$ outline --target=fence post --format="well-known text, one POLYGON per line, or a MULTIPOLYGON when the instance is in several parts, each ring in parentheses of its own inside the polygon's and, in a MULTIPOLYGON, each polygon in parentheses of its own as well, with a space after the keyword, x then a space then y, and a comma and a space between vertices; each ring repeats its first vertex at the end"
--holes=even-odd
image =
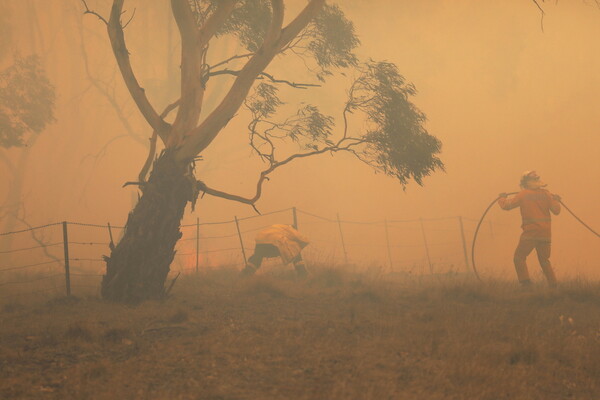
POLYGON ((112 231, 111 226, 109 221, 107 224, 109 235, 110 240, 109 247, 111 251, 115 249, 115 247, 113 239, 112 231))
POLYGON ((385 232, 386 242, 387 246, 387 250, 390 267, 390 272, 394 271, 393 270, 393 265, 391 253, 389 237, 388 224, 388 223, 387 219, 384 220, 385 232))
POLYGON ((245 250, 241 233, 237 216, 235 216, 235 222, 239 238, 241 247, 242 253, 244 260, 244 267, 247 263, 247 260, 245 250))
POLYGON ((348 264, 348 260, 346 248, 343 234, 340 217, 339 218, 339 213, 336 213, 337 219, 340 235, 344 257, 345 263, 348 264))
POLYGON ((68 238, 68 232, 67 227, 68 223, 65 221, 62 222, 63 230, 63 235, 64 257, 65 276, 66 282, 66 292, 67 296, 71 296, 70 273, 69 257, 68 238))
POLYGON ((418 220, 420 220, 421 229, 424 242, 424 246, 426 251, 426 254, 430 270, 430 273, 433 274, 433 268, 430 257, 428 245, 425 231, 424 226, 423 219, 422 217, 418 220))
POLYGON ((468 272, 469 268, 469 262, 467 250, 467 246, 465 238, 464 228, 462 216, 458 217, 460 227, 460 231, 462 243, 465 262, 466 272, 468 272))
POLYGON ((199 269, 199 236, 200 230, 199 217, 197 217, 196 230, 196 273, 198 273, 199 269))
POLYGON ((292 210, 293 221, 293 225, 294 229, 298 229, 297 211, 296 207, 293 207, 292 210))

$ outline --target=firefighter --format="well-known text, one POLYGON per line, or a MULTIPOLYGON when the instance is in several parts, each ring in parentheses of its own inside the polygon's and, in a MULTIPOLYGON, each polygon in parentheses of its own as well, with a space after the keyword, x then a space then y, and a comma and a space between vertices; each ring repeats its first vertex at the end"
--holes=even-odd
POLYGON ((309 243, 308 239, 290 225, 276 224, 259 231, 255 239, 256 243, 253 256, 250 256, 245 267, 242 271, 242 274, 247 276, 252 275, 260 268, 263 258, 269 258, 280 257, 284 264, 292 262, 299 277, 303 278, 307 276, 307 272, 304 261, 301 255, 301 250, 309 243))
POLYGON ((498 204, 503 210, 509 210, 519 207, 522 219, 522 233, 514 255, 514 263, 519 282, 526 287, 531 286, 531 282, 525 259, 535 248, 540 265, 550 287, 556 287, 556 278, 550 261, 551 245, 551 213, 557 215, 561 212, 560 196, 551 193, 544 188, 548 185, 542 182, 536 171, 526 171, 521 178, 520 185, 522 190, 513 197, 509 198, 504 192, 499 195, 498 204))

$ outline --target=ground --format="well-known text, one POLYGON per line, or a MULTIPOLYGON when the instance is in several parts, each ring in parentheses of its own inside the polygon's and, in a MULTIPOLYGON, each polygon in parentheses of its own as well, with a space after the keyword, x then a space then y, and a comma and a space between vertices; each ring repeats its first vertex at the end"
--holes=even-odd
POLYGON ((552 291, 541 284, 526 292, 509 282, 487 282, 482 284, 465 277, 384 277, 373 274, 346 274, 337 269, 317 268, 306 281, 296 281, 290 271, 241 279, 235 271, 219 270, 178 279, 170 298, 162 302, 149 302, 134 307, 103 302, 94 296, 59 298, 43 303, 7 302, 0 312, 0 398, 5 399, 331 399, 517 399, 600 399, 600 284, 569 282, 552 291))

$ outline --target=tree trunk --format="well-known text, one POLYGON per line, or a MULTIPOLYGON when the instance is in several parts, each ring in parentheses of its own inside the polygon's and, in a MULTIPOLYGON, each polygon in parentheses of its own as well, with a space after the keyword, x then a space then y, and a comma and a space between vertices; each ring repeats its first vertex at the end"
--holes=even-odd
MULTIPOLYGON (((4 203, 0 204, 0 220, 2 223, 0 226, 0 232, 7 232, 15 230, 19 214, 23 206, 23 190, 28 162, 31 151, 31 146, 22 149, 18 161, 14 167, 12 176, 9 179, 8 189, 4 203)), ((0 251, 6 251, 11 250, 14 235, 7 235, 0 238, 0 251)), ((4 256, 10 258, 10 253, 4 256)), ((27 218, 24 214, 22 218, 27 218)))
POLYGON ((189 167, 176 163, 173 151, 165 150, 156 161, 147 183, 143 186, 143 194, 128 218, 123 236, 112 252, 110 257, 105 257, 107 269, 103 278, 101 292, 104 299, 111 301, 126 303, 137 303, 150 299, 162 299, 165 294, 165 281, 175 254, 175 246, 181 235, 180 226, 187 201, 195 201, 195 182, 189 171, 189 167))

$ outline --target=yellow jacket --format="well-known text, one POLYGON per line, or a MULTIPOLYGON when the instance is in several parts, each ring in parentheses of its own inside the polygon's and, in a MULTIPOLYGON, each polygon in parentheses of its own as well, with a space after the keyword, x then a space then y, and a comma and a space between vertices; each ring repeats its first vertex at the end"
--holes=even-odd
POLYGON ((309 242, 307 238, 291 226, 280 224, 275 224, 260 231, 255 238, 257 244, 270 244, 276 246, 279 251, 282 261, 286 264, 290 262, 299 255, 301 251, 309 242))

